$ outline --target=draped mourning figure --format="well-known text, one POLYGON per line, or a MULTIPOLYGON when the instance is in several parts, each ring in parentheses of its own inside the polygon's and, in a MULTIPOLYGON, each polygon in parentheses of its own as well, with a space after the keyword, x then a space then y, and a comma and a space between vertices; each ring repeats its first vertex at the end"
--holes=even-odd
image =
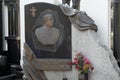
POLYGON ((95 25, 93 20, 88 16, 87 15, 86 13, 81 11, 75 10, 71 8, 67 5, 60 5, 60 7, 64 13, 65 14, 68 16, 70 16, 71 23, 73 24, 73 28, 72 31, 73 29, 73 34, 72 38, 74 39, 73 45, 71 46, 76 46, 73 51, 74 52, 80 52, 90 60, 92 65, 94 66, 94 71, 89 73, 89 80, 120 80, 120 69, 115 58, 113 54, 113 51, 103 44, 99 37, 99 35, 97 33, 97 29, 96 25, 95 25))

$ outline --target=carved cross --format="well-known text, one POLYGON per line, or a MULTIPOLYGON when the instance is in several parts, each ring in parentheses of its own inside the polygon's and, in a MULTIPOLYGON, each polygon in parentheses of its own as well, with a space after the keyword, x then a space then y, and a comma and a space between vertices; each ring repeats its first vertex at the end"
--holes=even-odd
POLYGON ((34 13, 38 10, 37 9, 36 10, 34 6, 29 10, 33 13, 31 13, 32 17, 35 17, 36 13, 34 13))

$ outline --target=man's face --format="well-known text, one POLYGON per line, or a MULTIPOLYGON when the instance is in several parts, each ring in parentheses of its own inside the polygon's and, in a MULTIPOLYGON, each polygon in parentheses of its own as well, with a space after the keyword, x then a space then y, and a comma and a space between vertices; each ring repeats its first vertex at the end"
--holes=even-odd
POLYGON ((45 23, 46 26, 48 27, 52 27, 54 23, 54 21, 52 15, 48 15, 50 16, 47 16, 45 23))

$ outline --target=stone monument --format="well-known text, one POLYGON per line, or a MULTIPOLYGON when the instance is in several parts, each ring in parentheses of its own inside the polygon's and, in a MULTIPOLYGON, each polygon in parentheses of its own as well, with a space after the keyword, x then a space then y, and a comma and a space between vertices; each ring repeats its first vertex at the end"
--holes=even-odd
MULTIPOLYGON (((25 74, 25 79, 32 80, 53 80, 52 78, 46 77, 47 75, 46 71, 48 71, 48 73, 54 71, 59 72, 63 71, 63 72, 67 71, 71 71, 72 69, 70 65, 68 65, 69 61, 70 63, 72 59, 72 45, 71 24, 75 26, 78 30, 84 31, 89 29, 97 31, 97 28, 93 21, 90 17, 89 18, 85 12, 80 12, 79 10, 75 10, 69 7, 68 5, 64 4, 58 6, 53 4, 45 3, 33 3, 25 6, 25 39, 24 48, 23 65, 23 70, 25 74)), ((60 80, 62 79, 58 79, 56 80, 60 80)))

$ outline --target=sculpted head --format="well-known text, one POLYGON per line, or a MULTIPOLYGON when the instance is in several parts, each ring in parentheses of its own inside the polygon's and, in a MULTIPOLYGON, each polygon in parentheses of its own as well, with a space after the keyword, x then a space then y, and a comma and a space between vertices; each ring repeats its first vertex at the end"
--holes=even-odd
POLYGON ((53 16, 50 14, 45 14, 43 17, 44 25, 47 27, 52 27, 54 23, 53 16))

